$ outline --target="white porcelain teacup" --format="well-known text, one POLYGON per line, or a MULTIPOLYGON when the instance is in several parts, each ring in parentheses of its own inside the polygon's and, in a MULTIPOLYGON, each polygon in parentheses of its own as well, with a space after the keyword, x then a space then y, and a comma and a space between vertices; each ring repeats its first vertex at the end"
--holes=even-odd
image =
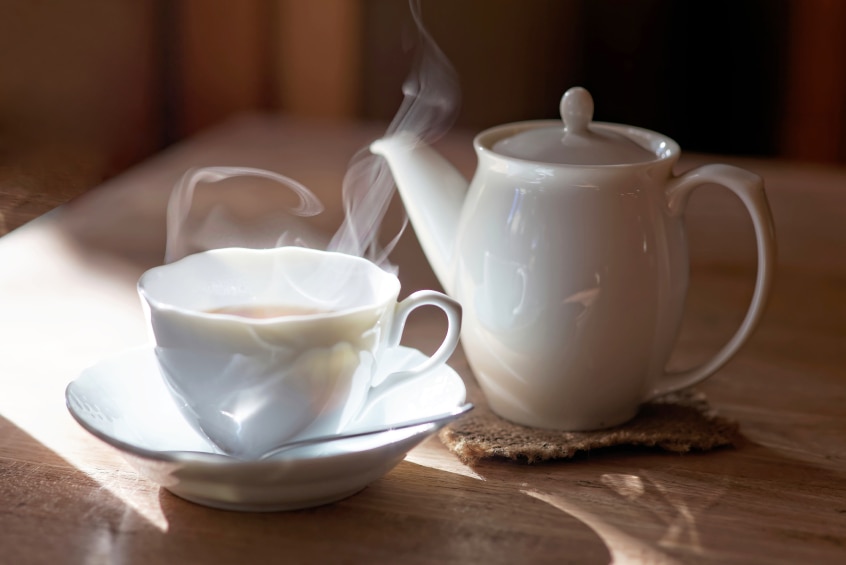
POLYGON ((269 249, 224 248, 199 253, 145 272, 137 285, 149 318, 161 373, 187 420, 224 452, 242 458, 252 458, 285 441, 338 432, 361 412, 370 397, 412 376, 419 375, 446 362, 458 343, 461 309, 457 302, 436 291, 419 291, 398 303, 400 280, 365 259, 343 254, 295 247, 269 249), (374 381, 381 354, 388 348, 398 346, 409 312, 427 304, 443 309, 449 319, 446 335, 438 350, 421 366, 374 381))

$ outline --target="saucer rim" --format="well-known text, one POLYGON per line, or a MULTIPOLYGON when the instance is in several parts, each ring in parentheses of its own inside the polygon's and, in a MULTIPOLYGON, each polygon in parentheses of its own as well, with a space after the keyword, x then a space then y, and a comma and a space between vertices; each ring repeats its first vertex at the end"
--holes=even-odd
MULTIPOLYGON (((295 457, 283 455, 266 459, 237 459, 215 450, 212 444, 206 439, 210 451, 166 450, 157 450, 139 446, 117 438, 91 425, 76 411, 71 402, 72 389, 87 372, 108 361, 154 349, 150 344, 130 348, 102 358, 83 369, 65 388, 65 406, 73 418, 82 428, 95 437, 125 454, 151 461, 163 463, 241 467, 266 466, 273 463, 327 459, 352 454, 370 453, 399 442, 407 442, 416 437, 431 435, 447 424, 439 425, 435 422, 424 423, 407 429, 405 434, 398 439, 351 452, 342 451, 295 457)), ((447 371, 453 374, 464 390, 463 399, 456 406, 466 401, 466 386, 458 373, 446 363, 426 372, 436 374, 441 371, 447 371)), ((399 345, 394 349, 414 351, 426 357, 431 357, 415 348, 399 345)), ((373 435, 374 437, 395 432, 397 430, 388 430, 373 435)), ((293 448, 290 453, 295 455, 297 450, 293 448)))

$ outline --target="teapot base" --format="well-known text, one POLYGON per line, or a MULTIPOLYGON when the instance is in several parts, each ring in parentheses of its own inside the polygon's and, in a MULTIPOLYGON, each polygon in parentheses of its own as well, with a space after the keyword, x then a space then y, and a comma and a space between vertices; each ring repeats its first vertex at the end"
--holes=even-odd
POLYGON ((561 412, 551 411, 547 405, 544 410, 533 409, 526 398, 516 398, 512 395, 502 396, 480 382, 481 387, 491 410, 498 416, 512 423, 528 427, 566 432, 584 432, 601 430, 615 427, 626 423, 634 418, 639 412, 640 404, 629 406, 608 408, 585 411, 575 414, 567 410, 566 403, 562 403, 561 412))

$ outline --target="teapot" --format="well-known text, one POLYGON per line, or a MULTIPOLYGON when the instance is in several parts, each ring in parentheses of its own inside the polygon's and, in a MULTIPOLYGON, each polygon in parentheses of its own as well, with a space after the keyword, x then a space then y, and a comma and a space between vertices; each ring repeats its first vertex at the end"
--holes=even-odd
POLYGON ((465 313, 461 339, 469 364, 493 412, 525 426, 571 431, 609 428, 633 418, 644 401, 699 383, 722 367, 749 337, 761 317, 771 287, 775 262, 774 226, 760 176, 726 164, 708 164, 677 176, 672 170, 681 153, 677 143, 664 135, 638 127, 593 121, 593 99, 584 88, 568 89, 560 104, 561 119, 520 122, 493 127, 477 135, 473 143, 479 165, 470 183, 429 145, 404 133, 373 141, 370 150, 386 159, 421 247, 446 292, 461 303, 465 313), (751 303, 739 329, 709 361, 687 370, 670 372, 666 368, 681 322, 688 284, 689 266, 683 214, 691 191, 704 184, 722 185, 740 197, 752 220, 757 241, 758 271, 751 303))

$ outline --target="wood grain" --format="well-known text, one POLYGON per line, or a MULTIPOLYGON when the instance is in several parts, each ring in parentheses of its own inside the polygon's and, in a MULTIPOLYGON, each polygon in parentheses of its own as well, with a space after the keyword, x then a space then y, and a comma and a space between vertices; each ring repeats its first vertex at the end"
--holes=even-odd
MULTIPOLYGON (((74 425, 63 404, 63 388, 83 367, 106 355, 146 342, 147 336, 134 284, 139 273, 162 260, 164 205, 171 186, 187 167, 223 163, 271 168, 298 178, 322 197, 328 208, 324 228, 339 221, 339 182, 351 154, 380 133, 380 128, 255 116, 230 122, 176 147, 0 240, 0 461, 0 561, 18 563, 179 562, 226 563, 285 559, 295 562, 450 563, 834 563, 846 558, 846 291, 846 236, 841 217, 846 205, 846 171, 774 161, 731 160, 765 176, 780 244, 779 267, 774 293, 760 328, 736 358, 702 387, 716 408, 739 421, 746 441, 737 448, 681 456, 631 448, 592 452, 573 461, 526 466, 497 460, 464 467, 434 437, 411 452, 399 466, 359 494, 333 505, 290 513, 250 514, 211 510, 177 498, 136 475, 117 453, 74 425)), ((734 331, 749 298, 754 270, 754 242, 741 205, 725 191, 702 189, 693 198, 687 215, 693 265, 687 317, 674 362, 684 366, 712 352, 734 331)), ((410 231, 395 254, 404 292, 437 285, 410 231)), ((424 349, 438 342, 443 320, 423 313, 408 335, 408 344, 424 349)), ((441 149, 466 172, 474 165, 468 134, 455 133, 441 141, 441 149)), ((449 362, 471 385, 473 376, 460 349, 449 362)), ((717 157, 690 156, 678 168, 682 170, 717 157)), ((243 195, 259 209, 266 201, 243 195)))

